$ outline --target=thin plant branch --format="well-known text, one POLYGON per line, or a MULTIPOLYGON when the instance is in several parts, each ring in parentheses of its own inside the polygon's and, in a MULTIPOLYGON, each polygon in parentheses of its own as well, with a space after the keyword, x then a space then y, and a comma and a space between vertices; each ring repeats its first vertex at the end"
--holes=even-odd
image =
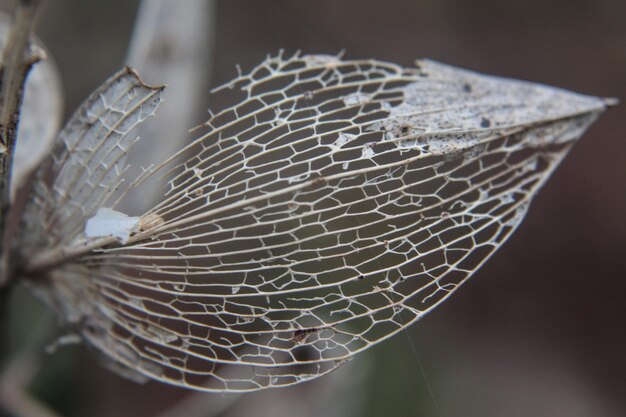
MULTIPOLYGON (((33 50, 30 46, 30 39, 33 29, 37 12, 41 4, 41 0, 20 0, 17 5, 13 22, 2 57, 0 96, 0 236, 3 236, 11 199, 10 185, 11 169, 20 115, 20 108, 23 98, 25 80, 30 70, 35 63, 45 57, 43 50, 33 50)), ((9 277, 3 262, 0 266, 0 288, 8 283, 9 277)), ((0 252, 8 249, 0 247, 0 252)))
MULTIPOLYGON (((3 358, 6 353, 10 355, 7 361, 2 363, 2 369, 0 373, 0 415, 4 411, 9 415, 19 417, 58 417, 57 413, 53 411, 29 392, 29 388, 44 364, 44 347, 49 343, 54 331, 54 321, 49 317, 43 317, 30 324, 31 333, 17 344, 13 345, 12 334, 8 326, 2 329, 3 341, 2 348, 12 352, 13 354, 3 351, 3 358)), ((6 325, 11 307, 17 304, 6 299, 0 304, 1 310, 2 325, 6 325)), ((54 343, 61 345, 67 338, 60 338, 54 343)))
POLYGON ((27 392, 27 387, 35 375, 39 368, 39 361, 35 359, 35 355, 31 352, 22 354, 14 358, 0 379, 0 406, 14 416, 21 417, 60 417, 58 415, 27 392))

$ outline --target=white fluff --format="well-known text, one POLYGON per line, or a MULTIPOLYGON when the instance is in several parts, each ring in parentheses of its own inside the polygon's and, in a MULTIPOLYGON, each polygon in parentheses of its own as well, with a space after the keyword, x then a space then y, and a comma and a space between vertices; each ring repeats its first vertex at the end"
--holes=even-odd
POLYGON ((113 236, 120 240, 122 243, 126 243, 131 233, 136 231, 140 217, 132 217, 112 209, 106 208, 100 208, 94 216, 87 220, 85 228, 85 235, 88 237, 100 237, 113 236))

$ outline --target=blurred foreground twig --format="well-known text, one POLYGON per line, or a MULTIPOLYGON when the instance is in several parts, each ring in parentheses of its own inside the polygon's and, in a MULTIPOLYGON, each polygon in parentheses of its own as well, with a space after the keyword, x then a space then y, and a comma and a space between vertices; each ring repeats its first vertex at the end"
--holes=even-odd
MULTIPOLYGON (((9 248, 3 248, 5 224, 10 205, 10 182, 12 162, 19 122, 20 108, 23 98, 25 80, 32 66, 44 57, 44 52, 40 50, 31 50, 30 45, 30 39, 41 0, 20 0, 17 4, 12 25, 2 56, 0 95, 0 238, 0 254, 9 248)), ((7 285, 10 277, 4 261, 0 265, 0 287, 7 285)))

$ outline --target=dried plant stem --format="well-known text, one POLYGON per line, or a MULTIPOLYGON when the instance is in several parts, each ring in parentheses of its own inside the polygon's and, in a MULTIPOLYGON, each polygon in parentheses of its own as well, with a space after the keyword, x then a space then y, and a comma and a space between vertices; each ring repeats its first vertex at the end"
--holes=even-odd
POLYGON ((234 394, 217 398, 214 396, 208 396, 203 392, 191 392, 182 400, 170 408, 157 415, 156 417, 174 417, 182 415, 189 417, 213 417, 221 415, 235 404, 240 399, 242 394, 234 394))
MULTIPOLYGON (((147 166, 157 161, 165 160, 193 139, 188 128, 197 125, 204 115, 197 111, 205 107, 211 71, 211 57, 215 36, 215 0, 187 0, 182 8, 178 0, 141 0, 134 30, 130 41, 126 64, 138 70, 144 80, 153 84, 167 83, 168 87, 165 100, 160 106, 159 112, 167 114, 167 117, 158 117, 145 124, 138 126, 137 135, 142 138, 169 138, 159 141, 159 146, 155 146, 151 140, 142 140, 138 142, 129 162, 132 166, 147 166)), ((120 206, 121 211, 141 213, 158 203, 162 194, 162 183, 158 181, 151 181, 142 186, 142 199, 126 199, 120 206)))
POLYGON ((39 362, 35 354, 31 352, 27 352, 15 357, 11 362, 0 378, 0 407, 13 415, 21 417, 58 417, 58 415, 27 392, 27 387, 39 368, 39 362))
MULTIPOLYGON (((43 51, 32 52, 30 48, 30 37, 33 30, 35 18, 42 0, 20 0, 17 4, 14 15, 14 19, 2 57, 0 96, 0 236, 3 236, 8 212, 10 207, 10 185, 11 169, 19 122, 20 108, 23 98, 25 80, 33 64, 44 58, 43 51)), ((0 287, 6 286, 8 279, 8 275, 4 266, 0 264, 0 287)), ((7 248, 0 247, 0 253, 7 248)), ((4 239, 0 239, 0 244, 4 239)))
POLYGON ((2 362, 0 373, 0 415, 9 415, 19 417, 57 417, 59 416, 31 394, 29 388, 43 365, 42 351, 44 346, 48 343, 53 327, 51 321, 46 318, 41 318, 31 326, 32 333, 25 339, 16 344, 8 320, 9 312, 15 304, 14 300, 11 303, 8 296, 0 301, 0 323, 3 337, 2 344, 2 359, 7 359, 2 362))

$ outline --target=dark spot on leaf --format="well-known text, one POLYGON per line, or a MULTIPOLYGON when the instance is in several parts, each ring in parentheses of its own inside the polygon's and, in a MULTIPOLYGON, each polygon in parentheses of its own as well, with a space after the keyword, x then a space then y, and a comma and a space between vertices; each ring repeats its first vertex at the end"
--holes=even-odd
POLYGON ((312 329, 303 329, 294 331, 292 338, 292 341, 299 344, 303 342, 309 334, 317 332, 320 329, 314 328, 310 328, 312 329))

